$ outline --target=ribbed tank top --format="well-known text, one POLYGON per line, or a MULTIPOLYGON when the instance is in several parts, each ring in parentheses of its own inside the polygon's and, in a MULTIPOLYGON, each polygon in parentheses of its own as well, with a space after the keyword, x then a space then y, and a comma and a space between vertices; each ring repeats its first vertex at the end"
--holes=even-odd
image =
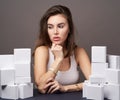
MULTIPOLYGON (((55 80, 57 80, 60 84, 64 85, 68 85, 77 83, 79 79, 79 72, 77 68, 77 63, 76 63, 74 55, 73 54, 70 58, 71 64, 70 68, 66 71, 58 71, 57 76, 56 74, 55 80)), ((50 49, 49 50, 49 57, 48 68, 51 66, 54 61, 54 56, 50 49)))

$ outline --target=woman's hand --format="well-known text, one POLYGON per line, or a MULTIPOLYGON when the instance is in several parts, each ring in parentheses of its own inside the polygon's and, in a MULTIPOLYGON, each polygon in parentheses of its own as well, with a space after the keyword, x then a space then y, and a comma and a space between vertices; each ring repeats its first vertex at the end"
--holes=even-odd
POLYGON ((46 90, 41 88, 42 87, 38 87, 39 92, 45 94, 46 92, 46 90))
POLYGON ((53 43, 51 49, 51 50, 54 55, 55 59, 61 59, 61 61, 64 57, 63 51, 63 47, 59 45, 57 45, 53 43))
POLYGON ((47 83, 44 89, 48 89, 47 92, 48 93, 53 93, 59 90, 59 91, 64 92, 65 92, 64 86, 63 86, 55 80, 52 78, 51 78, 47 80, 47 83))
POLYGON ((45 93, 47 92, 48 88, 45 88, 46 84, 48 84, 48 79, 49 79, 54 76, 51 75, 54 75, 51 71, 48 71, 47 74, 44 75, 42 79, 42 77, 40 78, 40 82, 37 87, 40 93, 46 94, 45 93), (51 73, 52 73, 53 74, 51 74, 51 73))

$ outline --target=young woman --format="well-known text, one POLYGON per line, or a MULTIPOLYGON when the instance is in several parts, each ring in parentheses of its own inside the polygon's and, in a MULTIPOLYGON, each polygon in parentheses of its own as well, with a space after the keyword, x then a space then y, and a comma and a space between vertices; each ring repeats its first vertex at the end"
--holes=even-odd
POLYGON ((40 32, 39 37, 34 53, 34 74, 35 80, 38 90, 42 93, 53 93, 57 91, 64 92, 78 91, 82 90, 82 84, 84 83, 79 83, 79 73, 77 69, 78 65, 79 67, 83 73, 86 79, 88 79, 90 74, 91 74, 91 68, 90 61, 86 52, 84 49, 79 47, 75 45, 74 40, 74 27, 70 10, 66 7, 61 5, 56 5, 48 9, 41 19, 40 24, 40 32))

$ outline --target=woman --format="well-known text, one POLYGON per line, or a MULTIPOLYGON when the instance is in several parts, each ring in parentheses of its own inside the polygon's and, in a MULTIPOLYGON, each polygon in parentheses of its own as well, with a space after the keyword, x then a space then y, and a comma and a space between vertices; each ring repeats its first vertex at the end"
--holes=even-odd
POLYGON ((34 70, 35 82, 37 86, 39 91, 42 93, 53 93, 59 90, 61 92, 65 92, 78 91, 82 90, 82 84, 84 83, 79 83, 79 73, 77 69, 77 66, 79 66, 83 73, 86 79, 88 79, 91 72, 91 68, 90 61, 86 52, 83 48, 80 48, 75 45, 74 40, 74 29, 71 12, 70 12, 69 8, 66 7, 61 5, 55 5, 47 10, 43 17, 41 18, 40 25, 40 33, 39 37, 34 53, 34 70))

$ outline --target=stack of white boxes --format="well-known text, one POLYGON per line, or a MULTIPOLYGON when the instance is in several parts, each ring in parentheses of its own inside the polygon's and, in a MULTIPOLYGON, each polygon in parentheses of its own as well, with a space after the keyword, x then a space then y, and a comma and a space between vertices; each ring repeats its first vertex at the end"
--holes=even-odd
POLYGON ((22 48, 18 49, 14 49, 14 54, 12 55, 0 55, 0 97, 6 99, 17 99, 21 98, 22 99, 30 97, 34 96, 33 95, 33 83, 31 83, 31 74, 30 70, 31 66, 31 49, 27 48, 22 48))
POLYGON ((91 56, 92 64, 91 62, 92 69, 92 73, 89 78, 89 80, 85 81, 83 85, 83 97, 88 98, 86 99, 99 100, 104 100, 104 98, 106 98, 112 100, 120 100, 120 56, 114 55, 107 55, 107 50, 106 46, 92 46, 92 51, 91 49, 92 57, 91 56), (108 59, 108 64, 107 61, 107 57, 108 59))

